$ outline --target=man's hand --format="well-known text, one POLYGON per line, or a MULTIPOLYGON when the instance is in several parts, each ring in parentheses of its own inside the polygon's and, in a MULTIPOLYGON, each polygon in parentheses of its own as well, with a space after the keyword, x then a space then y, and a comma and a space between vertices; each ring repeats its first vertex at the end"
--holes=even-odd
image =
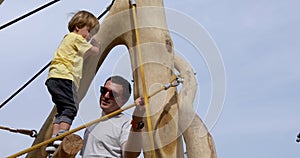
POLYGON ((142 97, 137 98, 134 102, 136 104, 136 108, 134 109, 136 109, 134 115, 140 117, 142 117, 144 115, 145 111, 145 107, 144 104, 145 106, 144 98, 142 97))
POLYGON ((144 98, 142 97, 137 98, 135 101, 134 101, 137 106, 144 106, 145 102, 144 104, 144 98))

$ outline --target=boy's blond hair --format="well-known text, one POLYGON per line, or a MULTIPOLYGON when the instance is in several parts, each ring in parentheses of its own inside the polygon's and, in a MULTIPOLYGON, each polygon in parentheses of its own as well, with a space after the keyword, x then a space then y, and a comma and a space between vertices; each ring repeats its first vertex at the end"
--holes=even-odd
POLYGON ((87 11, 81 10, 83 11, 78 11, 71 19, 68 24, 68 29, 71 33, 72 32, 76 29, 77 26, 80 29, 86 26, 90 28, 90 31, 93 31, 94 33, 98 32, 99 28, 99 22, 97 18, 91 13, 87 11))

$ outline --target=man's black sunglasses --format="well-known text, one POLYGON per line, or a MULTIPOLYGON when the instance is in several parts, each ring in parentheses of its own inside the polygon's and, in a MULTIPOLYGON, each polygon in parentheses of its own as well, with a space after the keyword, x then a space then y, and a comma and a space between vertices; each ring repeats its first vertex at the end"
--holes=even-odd
POLYGON ((109 92, 109 96, 112 98, 114 98, 118 96, 117 93, 112 91, 112 90, 107 88, 103 86, 102 87, 101 85, 100 90, 101 95, 105 95, 108 91, 109 92))

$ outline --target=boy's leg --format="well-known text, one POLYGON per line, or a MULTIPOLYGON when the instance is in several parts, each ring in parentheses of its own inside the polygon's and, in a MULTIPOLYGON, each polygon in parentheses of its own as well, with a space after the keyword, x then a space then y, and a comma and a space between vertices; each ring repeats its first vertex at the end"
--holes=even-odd
MULTIPOLYGON (((52 100, 55 104, 57 108, 57 113, 54 120, 52 137, 56 137, 56 136, 65 132, 69 130, 73 120, 77 113, 78 106, 78 102, 76 94, 76 89, 73 85, 73 83, 71 80, 59 79, 48 79, 46 83, 48 89, 52 97, 52 100)), ((46 147, 46 151, 49 153, 53 152, 53 150, 55 151, 62 141, 62 138, 61 140, 57 140, 51 143, 46 147)))
MULTIPOLYGON (((58 136, 68 131, 69 130, 71 125, 65 122, 60 122, 59 125, 59 130, 57 134, 55 135, 58 136)), ((57 149, 58 147, 61 143, 63 139, 64 138, 60 138, 60 139, 54 141, 53 144, 57 149)))
MULTIPOLYGON (((55 152, 56 148, 53 143, 54 142, 52 142, 48 144, 45 150, 46 150, 47 153, 52 154, 55 152)), ((58 123, 54 123, 53 125, 52 136, 51 135, 52 138, 57 136, 58 133, 60 129, 60 127, 58 123)))
POLYGON ((53 127, 52 137, 57 135, 60 129, 60 125, 56 123, 55 124, 54 122, 53 127))
MULTIPOLYGON (((65 122, 61 122, 59 125, 59 130, 63 130, 68 131, 70 128, 70 124, 69 124, 65 122)), ((59 132, 58 130, 57 133, 59 132)))
MULTIPOLYGON (((76 93, 76 88, 71 80, 59 79, 48 79, 46 84, 50 93, 51 93, 52 99, 55 104, 57 108, 57 114, 55 117, 54 125, 53 130, 53 135, 54 137, 65 132, 69 130, 72 123, 77 113, 78 106, 78 99, 76 93)), ((59 141, 54 141, 52 144, 56 147, 59 145, 62 140, 57 140, 59 141)))

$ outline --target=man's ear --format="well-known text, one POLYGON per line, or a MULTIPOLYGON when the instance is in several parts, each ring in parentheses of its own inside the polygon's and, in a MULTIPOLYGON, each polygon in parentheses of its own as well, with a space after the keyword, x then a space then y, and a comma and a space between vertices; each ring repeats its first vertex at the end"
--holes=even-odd
POLYGON ((120 99, 121 106, 120 107, 124 106, 127 101, 123 95, 120 99))

